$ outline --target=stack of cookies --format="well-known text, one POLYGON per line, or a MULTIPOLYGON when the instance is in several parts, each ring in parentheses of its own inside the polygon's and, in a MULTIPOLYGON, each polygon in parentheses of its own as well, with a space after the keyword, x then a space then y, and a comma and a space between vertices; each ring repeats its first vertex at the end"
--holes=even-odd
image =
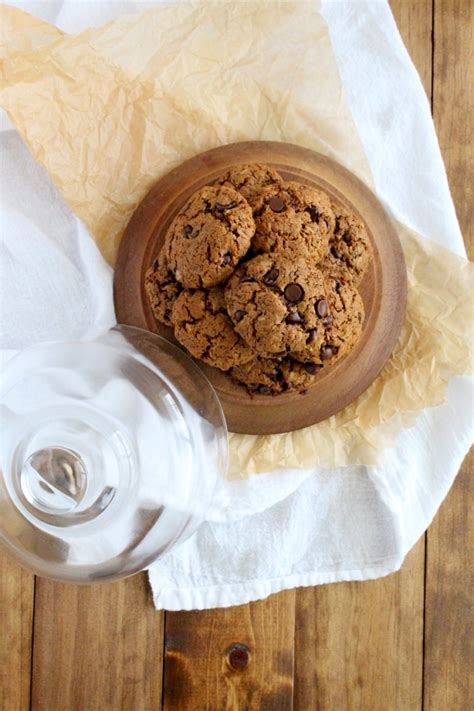
POLYGON ((146 274, 145 288, 155 319, 174 329, 175 338, 197 359, 228 373, 250 391, 270 395, 290 390, 305 391, 315 380, 319 371, 347 355, 361 336, 364 317, 363 303, 357 288, 372 258, 370 240, 360 218, 320 190, 297 182, 286 181, 274 170, 264 165, 245 165, 232 168, 212 185, 204 187, 192 195, 170 226, 163 248, 146 274))

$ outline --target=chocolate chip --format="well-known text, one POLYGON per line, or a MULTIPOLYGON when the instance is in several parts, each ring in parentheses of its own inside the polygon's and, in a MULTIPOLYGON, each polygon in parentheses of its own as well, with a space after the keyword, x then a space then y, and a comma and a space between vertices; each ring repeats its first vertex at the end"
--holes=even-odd
POLYGON ((275 197, 270 197, 267 202, 267 203, 273 212, 278 213, 282 212, 285 208, 285 204, 283 200, 277 196, 273 196, 275 197))
POLYGON ((263 278, 263 282, 265 285, 269 285, 274 283, 278 277, 279 273, 279 270, 275 268, 272 268, 265 274, 263 278))
POLYGON ((302 319, 301 315, 297 312, 291 312, 286 318, 285 320, 287 324, 296 324, 301 323, 303 319, 302 319))
POLYGON ((250 276, 247 276, 241 279, 241 283, 247 283, 254 282, 255 280, 255 278, 250 276))
POLYGON ((193 227, 189 224, 186 224, 184 227, 184 232, 187 236, 191 235, 193 231, 193 227))
POLYGON ((224 265, 226 265, 230 263, 232 259, 232 254, 229 252, 228 252, 223 256, 222 263, 224 265))
POLYGON ((343 255, 339 252, 337 248, 333 246, 331 249, 331 252, 334 257, 341 260, 343 259, 343 255))
POLYGON ((237 205, 236 201, 225 204, 224 204, 217 202, 215 204, 215 209, 220 212, 231 209, 237 206, 237 205))
POLYGON ((336 292, 340 292, 339 291, 341 287, 341 283, 339 279, 335 279, 335 288, 336 292))
POLYGON ((320 213, 315 206, 308 206, 305 211, 309 214, 312 222, 319 222, 321 215, 320 213))
POLYGON ((315 310, 317 314, 320 318, 324 318, 328 313, 328 304, 326 300, 325 299, 321 299, 316 302, 315 306, 315 310))
POLYGON ((350 233, 346 231, 343 235, 342 237, 343 241, 347 243, 347 244, 351 244, 351 237, 350 233))
POLYGON ((335 354, 336 350, 334 347, 328 344, 326 344, 321 347, 320 354, 320 356, 322 360, 326 360, 330 358, 335 354))
POLYGON ((315 328, 314 328, 310 330, 308 336, 306 340, 306 344, 310 344, 314 342, 316 338, 317 333, 317 329, 315 328))
POLYGON ((276 373, 275 374, 275 380, 279 382, 283 382, 284 378, 284 375, 281 369, 277 369, 276 373))
POLYGON ((324 319, 324 323, 328 325, 330 325, 333 321, 334 320, 332 315, 331 314, 327 314, 329 315, 324 319))
POLYGON ((152 269, 156 271, 159 267, 159 260, 157 259, 155 259, 152 264, 152 269))
POLYGON ((318 366, 317 364, 310 362, 304 363, 304 367, 307 373, 312 374, 313 374, 317 373, 321 366, 318 366))
POLYGON ((260 387, 259 385, 258 391, 262 394, 268 394, 271 392, 271 388, 269 386, 265 385, 261 385, 260 387))
POLYGON ((300 302, 304 295, 304 290, 299 284, 295 283, 290 283, 285 287, 284 291, 284 295, 286 300, 291 303, 295 303, 300 302))
POLYGON ((237 323, 241 321, 244 317, 245 315, 245 311, 241 310, 237 310, 234 315, 234 319, 237 323))

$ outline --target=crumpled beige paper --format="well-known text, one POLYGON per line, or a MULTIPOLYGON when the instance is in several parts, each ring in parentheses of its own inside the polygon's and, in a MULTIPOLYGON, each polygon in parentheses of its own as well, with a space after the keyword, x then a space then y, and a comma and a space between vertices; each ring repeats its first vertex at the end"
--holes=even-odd
MULTIPOLYGON (((295 143, 330 155, 371 184, 370 170, 344 95, 328 33, 317 2, 241 1, 205 1, 159 6, 140 15, 127 16, 77 35, 68 35, 14 8, 1 7, 0 101, 38 161, 42 163, 74 212, 84 221, 108 261, 113 265, 122 232, 137 205, 157 179, 187 158, 212 147, 240 140, 277 140, 295 143)), ((409 293, 407 317, 397 349, 379 377, 357 401, 327 421, 294 433, 270 436, 230 435, 232 476, 244 476, 281 467, 338 466, 375 462, 382 449, 390 445, 400 428, 411 424, 420 409, 442 403, 449 378, 472 369, 473 326, 470 302, 474 278, 471 264, 398 225, 408 267, 409 293)))
POLYGON ((0 8, 0 19, 13 38, 12 53, 1 65, 1 102, 34 155, 44 166, 74 212, 85 222, 107 260, 113 265, 123 230, 135 208, 158 178, 186 159, 218 145, 244 140, 289 140, 334 156, 359 175, 367 174, 368 167, 339 82, 326 26, 314 2, 208 1, 160 6, 139 15, 127 16, 77 35, 64 35, 44 46, 49 24, 41 31, 38 20, 14 8, 0 8), (28 17, 32 24, 30 41, 26 38, 28 17), (36 39, 42 44, 36 49, 27 46, 36 39), (25 51, 16 50, 23 44, 25 51))

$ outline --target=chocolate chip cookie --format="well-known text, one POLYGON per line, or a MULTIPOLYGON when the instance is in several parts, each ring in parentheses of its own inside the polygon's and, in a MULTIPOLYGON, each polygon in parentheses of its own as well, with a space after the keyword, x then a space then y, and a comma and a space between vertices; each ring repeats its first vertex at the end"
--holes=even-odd
POLYGON ((246 165, 238 165, 231 168, 222 176, 216 182, 217 184, 233 188, 239 192, 247 201, 252 207, 259 199, 261 192, 266 188, 271 186, 278 185, 282 182, 281 176, 274 170, 267 166, 259 164, 250 164, 246 165))
POLYGON ((339 203, 333 203, 332 207, 335 215, 335 226, 334 233, 330 239, 329 246, 328 260, 333 263, 335 267, 342 266, 347 269, 353 279, 355 285, 359 284, 367 269, 372 258, 372 249, 370 240, 363 222, 356 214, 339 203))
POLYGON ((174 220, 168 231, 165 242, 165 256, 169 267, 177 280, 186 288, 209 288, 226 280, 234 270, 238 262, 248 251, 255 228, 251 208, 241 194, 229 187, 210 186, 201 189, 194 194, 174 220))
POLYGON ((167 266, 162 253, 154 261, 151 267, 147 270, 145 278, 145 290, 154 316, 156 320, 168 326, 172 326, 171 320, 172 308, 174 303, 182 289, 181 285, 177 282, 167 266))
POLYGON ((264 190, 254 205, 254 216, 256 228, 255 235, 252 241, 252 246, 255 252, 273 253, 291 257, 295 255, 309 259, 316 263, 323 259, 327 254, 329 240, 333 234, 335 219, 328 196, 315 188, 295 182, 287 182, 279 185, 274 185, 264 190))
POLYGON ((254 356, 253 352, 235 331, 232 323, 226 311, 222 287, 214 287, 208 291, 202 290, 190 291, 186 290, 181 293, 173 305, 172 320, 175 330, 175 337, 194 357, 203 361, 207 364, 225 371, 237 365, 251 360, 254 356))
POLYGON ((275 356, 281 357, 302 352, 311 344, 316 350, 322 336, 319 329, 320 319, 318 312, 326 298, 323 274, 310 262, 296 255, 292 260, 275 254, 262 254, 241 265, 230 279, 225 290, 225 297, 227 309, 238 333, 258 354, 268 357, 275 356))
POLYGON ((324 320, 324 329, 323 342, 319 351, 319 362, 324 365, 330 365, 349 353, 360 339, 362 332, 365 313, 362 298, 350 278, 345 278, 338 272, 333 269, 331 263, 323 263, 322 268, 326 287, 328 315, 324 320))
POLYGON ((251 392, 257 392, 261 394, 276 394, 290 390, 304 391, 314 383, 316 375, 322 367, 311 363, 304 364, 288 358, 278 360, 258 357, 247 363, 232 368, 231 373, 232 377, 245 386, 251 392))

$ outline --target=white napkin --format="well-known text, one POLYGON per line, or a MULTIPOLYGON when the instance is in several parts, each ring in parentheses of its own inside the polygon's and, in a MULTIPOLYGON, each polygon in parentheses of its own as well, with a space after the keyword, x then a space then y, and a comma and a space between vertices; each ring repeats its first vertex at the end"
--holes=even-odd
MULTIPOLYGON (((446 404, 420 413, 415 426, 402 432, 381 466, 323 470, 274 472, 253 477, 250 482, 236 482, 224 488, 209 521, 195 535, 172 554, 152 566, 150 576, 156 607, 174 610, 223 606, 246 602, 289 587, 382 576, 399 568, 406 554, 431 521, 450 486, 474 434, 471 413, 473 382, 467 377, 451 381, 446 404)), ((323 14, 329 25, 333 46, 349 104, 366 150, 378 194, 396 218, 461 255, 465 254, 423 87, 405 49, 385 0, 349 2, 323 1, 323 14)), ((0 146, 2 153, 0 287, 0 304, 3 328, 0 343, 2 349, 19 349, 39 340, 90 337, 115 322, 112 300, 112 275, 87 233, 56 193, 43 169, 35 164, 21 140, 3 116, 0 146)), ((12 2, 69 32, 78 32, 91 25, 99 25, 125 12, 141 11, 155 3, 131 2, 80 3, 72 0, 49 2, 12 2)))

